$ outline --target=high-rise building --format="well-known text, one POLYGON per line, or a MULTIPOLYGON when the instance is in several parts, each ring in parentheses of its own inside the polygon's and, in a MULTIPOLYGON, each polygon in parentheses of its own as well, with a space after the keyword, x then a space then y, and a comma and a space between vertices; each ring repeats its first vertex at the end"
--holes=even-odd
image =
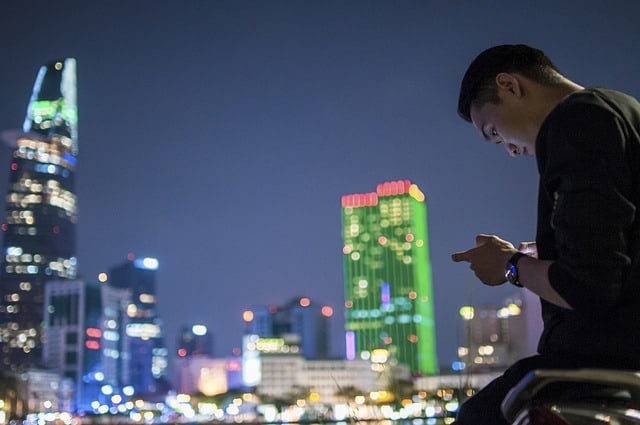
POLYGON ((536 354, 536 342, 540 334, 540 329, 537 325, 540 321, 540 316, 531 319, 530 309, 539 314, 539 300, 535 297, 528 297, 528 290, 506 299, 502 305, 463 306, 459 311, 462 325, 459 329, 461 333, 459 339, 463 343, 458 348, 458 356, 460 361, 457 365, 457 369, 466 368, 475 372, 479 372, 505 369, 518 359, 531 355, 536 354))
POLYGON ((47 308, 43 357, 48 367, 73 383, 72 410, 92 411, 95 403, 102 405, 111 405, 114 393, 121 396, 131 394, 129 388, 129 340, 125 333, 128 324, 127 309, 131 303, 129 290, 113 288, 107 284, 87 283, 81 280, 48 282, 45 289, 45 301, 47 308))
POLYGON ((182 326, 177 343, 177 353, 179 357, 185 357, 204 356, 213 357, 213 339, 206 326, 201 324, 196 324, 189 326, 182 326))
POLYGON ((250 310, 245 312, 244 317, 246 325, 245 333, 263 338, 286 338, 289 342, 294 341, 300 348, 304 357, 308 359, 320 359, 329 357, 329 321, 333 314, 333 308, 316 302, 307 297, 295 297, 282 306, 257 306, 250 310))
POLYGON ((137 258, 130 254, 128 260, 110 269, 108 275, 109 284, 116 288, 127 289, 131 291, 132 301, 127 310, 129 321, 125 332, 130 340, 131 359, 130 364, 130 381, 134 388, 136 393, 143 394, 157 395, 167 391, 166 382, 166 371, 168 363, 168 353, 164 343, 161 320, 158 314, 156 304, 156 274, 159 264, 157 259, 148 257, 137 258))
POLYGON ((3 237, 2 250, 3 254, 0 272, 0 369, 15 371, 38 365, 41 361, 44 290, 45 282, 76 277, 75 229, 77 217, 77 205, 74 189, 74 175, 78 150, 77 129, 76 76, 76 61, 69 58, 48 63, 40 68, 28 107, 22 133, 16 137, 9 174, 9 182, 4 221, 1 226, 3 237))
POLYGON ((345 301, 346 355, 348 359, 360 358, 368 361, 376 350, 387 350, 391 359, 407 366, 413 375, 435 374, 438 368, 435 340, 435 326, 432 291, 432 278, 427 227, 427 215, 424 195, 416 185, 407 180, 380 183, 375 192, 344 195, 342 199, 342 225, 345 301))

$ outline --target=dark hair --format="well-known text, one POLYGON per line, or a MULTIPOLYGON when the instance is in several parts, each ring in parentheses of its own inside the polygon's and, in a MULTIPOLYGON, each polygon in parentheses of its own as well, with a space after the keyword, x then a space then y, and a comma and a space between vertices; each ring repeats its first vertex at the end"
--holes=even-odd
POLYGON ((559 82, 562 76, 556 67, 543 51, 523 44, 515 45, 501 45, 490 48, 479 54, 469 66, 461 82, 458 104, 458 114, 467 121, 471 122, 470 111, 472 104, 499 103, 499 99, 495 79, 496 75, 501 72, 518 73, 534 81, 544 84, 555 84, 559 82))

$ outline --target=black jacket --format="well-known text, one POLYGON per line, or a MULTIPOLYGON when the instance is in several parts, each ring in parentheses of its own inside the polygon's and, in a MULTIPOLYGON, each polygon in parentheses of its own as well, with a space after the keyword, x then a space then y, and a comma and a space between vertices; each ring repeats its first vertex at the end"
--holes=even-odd
POLYGON ((607 89, 586 89, 568 96, 551 112, 542 125, 536 140, 536 154, 540 176, 538 211, 537 244, 539 259, 556 261, 549 270, 550 285, 574 308, 569 311, 542 300, 544 330, 539 343, 539 351, 546 354, 577 356, 593 359, 598 364, 640 369, 640 172, 640 104, 632 97, 607 89))

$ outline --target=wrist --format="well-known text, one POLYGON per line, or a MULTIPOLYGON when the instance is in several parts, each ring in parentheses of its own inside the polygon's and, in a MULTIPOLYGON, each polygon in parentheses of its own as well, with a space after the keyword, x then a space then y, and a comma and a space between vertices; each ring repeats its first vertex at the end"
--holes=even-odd
POLYGON ((520 277, 518 269, 518 263, 521 258, 527 256, 526 254, 519 252, 515 252, 509 259, 506 263, 505 268, 505 277, 507 281, 514 285, 518 287, 524 287, 520 281, 520 277))

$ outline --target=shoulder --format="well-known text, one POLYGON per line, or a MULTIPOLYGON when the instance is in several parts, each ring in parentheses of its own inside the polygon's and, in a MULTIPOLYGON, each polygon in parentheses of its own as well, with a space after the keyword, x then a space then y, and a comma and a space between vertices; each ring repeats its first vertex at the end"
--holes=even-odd
POLYGON ((621 113, 621 104, 635 100, 623 94, 612 90, 594 88, 581 90, 567 97, 551 111, 541 127, 539 137, 543 143, 552 143, 555 147, 572 150, 577 149, 581 151, 589 150, 605 152, 609 152, 613 149, 622 147, 621 142, 624 138, 623 129, 625 120, 621 113))

